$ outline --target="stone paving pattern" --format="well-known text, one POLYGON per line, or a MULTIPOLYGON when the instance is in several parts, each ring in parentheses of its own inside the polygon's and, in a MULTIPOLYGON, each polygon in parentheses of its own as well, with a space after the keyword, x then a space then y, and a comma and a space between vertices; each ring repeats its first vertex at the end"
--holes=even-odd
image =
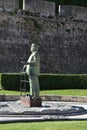
POLYGON ((23 122, 27 121, 25 122, 37 121, 60 120, 86 120, 87 118, 87 103, 75 102, 66 102, 50 101, 43 101, 42 103, 42 107, 31 107, 31 108, 21 105, 21 101, 19 100, 17 101, 12 101, 4 102, 0 102, 0 123, 11 122, 18 122, 25 121, 23 122))

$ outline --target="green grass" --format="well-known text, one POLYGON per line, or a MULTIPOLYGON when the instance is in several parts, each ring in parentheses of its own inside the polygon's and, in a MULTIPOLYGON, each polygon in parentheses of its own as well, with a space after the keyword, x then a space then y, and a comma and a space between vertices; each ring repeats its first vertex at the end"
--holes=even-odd
POLYGON ((49 94, 53 95, 57 95, 61 96, 59 95, 66 96, 87 96, 87 89, 65 89, 63 90, 49 90, 41 91, 41 95, 45 95, 49 94))
POLYGON ((19 95, 21 93, 18 91, 14 91, 4 90, 0 90, 0 95, 19 95))
MULTIPOLYGON (((87 96, 87 89, 66 89, 62 90, 48 90, 40 91, 40 95, 57 95, 62 96, 60 95, 65 96, 87 96)), ((5 95, 20 95, 20 91, 12 91, 4 90, 0 90, 0 94, 5 95)))
POLYGON ((0 124, 0 130, 87 130, 87 121, 57 121, 55 122, 44 122, 30 123, 20 123, 6 124, 0 124))

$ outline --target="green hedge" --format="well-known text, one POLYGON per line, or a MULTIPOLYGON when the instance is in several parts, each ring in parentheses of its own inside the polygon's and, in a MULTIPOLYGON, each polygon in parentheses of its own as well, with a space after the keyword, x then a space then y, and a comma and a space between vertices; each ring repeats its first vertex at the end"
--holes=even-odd
POLYGON ((40 78, 40 83, 41 89, 86 89, 87 87, 87 75, 85 74, 56 74, 58 75, 54 74, 44 74, 46 75, 41 75, 40 78))
MULTIPOLYGON (((39 77, 40 89, 43 90, 61 89, 87 89, 87 74, 41 74, 39 77)), ((17 74, 11 73, 7 74, 9 73, 3 73, 5 74, 1 74, 1 85, 2 89, 9 90, 20 90, 20 75, 18 72, 17 74)), ((29 88, 29 84, 27 84, 27 91, 29 88)))
POLYGON ((9 90, 20 90, 20 74, 14 73, 2 73, 1 76, 1 85, 2 89, 9 90))

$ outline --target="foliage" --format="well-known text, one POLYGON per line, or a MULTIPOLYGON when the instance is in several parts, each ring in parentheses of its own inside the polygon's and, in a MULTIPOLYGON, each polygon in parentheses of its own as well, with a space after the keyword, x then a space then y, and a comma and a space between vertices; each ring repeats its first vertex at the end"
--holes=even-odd
POLYGON ((87 87, 87 75, 85 74, 43 74, 39 77, 40 81, 40 85, 41 89, 45 89, 46 91, 46 89, 50 90, 55 89, 86 89, 87 87))
POLYGON ((9 90, 19 90, 20 88, 20 74, 16 73, 18 74, 14 73, 2 73, 1 76, 1 83, 2 89, 9 90))
POLYGON ((19 0, 19 9, 23 9, 23 0, 19 0))
MULTIPOLYGON (((62 89, 87 89, 87 74, 41 74, 39 77, 39 81, 41 90, 47 90, 62 89)), ((2 73, 1 76, 1 87, 6 90, 20 90, 20 73, 2 73)), ((29 84, 27 84, 27 90, 29 90, 29 84)))
POLYGON ((34 26, 36 30, 41 31, 42 29, 42 25, 36 21, 34 21, 34 26))

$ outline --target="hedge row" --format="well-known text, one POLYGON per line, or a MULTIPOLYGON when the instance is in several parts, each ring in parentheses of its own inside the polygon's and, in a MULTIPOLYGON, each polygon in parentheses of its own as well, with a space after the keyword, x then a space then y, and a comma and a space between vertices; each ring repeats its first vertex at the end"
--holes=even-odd
POLYGON ((9 90, 20 90, 20 74, 12 73, 2 73, 1 76, 1 85, 2 89, 9 90))
MULTIPOLYGON (((87 89, 87 74, 41 74, 39 77, 40 89, 43 90, 61 89, 87 89)), ((7 74, 9 73, 4 73, 0 75, 1 79, 0 78, 1 82, 1 85, 2 89, 9 90, 20 90, 20 75, 18 72, 17 74, 11 73, 7 74)), ((29 84, 27 84, 27 89, 29 89, 29 84)))
POLYGON ((41 75, 39 79, 40 79, 40 83, 41 89, 87 89, 87 75, 85 74, 43 74, 45 75, 41 75))

